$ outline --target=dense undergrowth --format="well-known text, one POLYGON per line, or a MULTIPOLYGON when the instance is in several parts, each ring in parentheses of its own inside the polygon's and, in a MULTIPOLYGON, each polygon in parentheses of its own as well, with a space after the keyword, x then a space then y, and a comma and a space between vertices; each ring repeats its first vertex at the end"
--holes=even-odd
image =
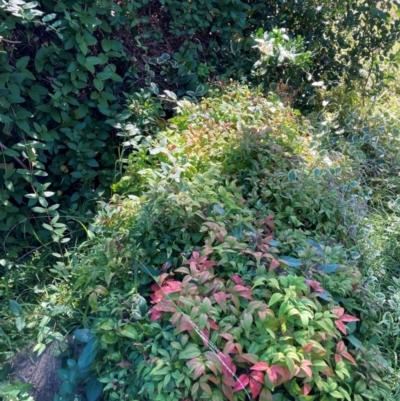
MULTIPOLYGON (((398 386, 396 376, 398 317, 396 203, 390 193, 397 172, 391 170, 396 159, 395 138, 379 144, 386 152, 384 161, 376 157, 374 144, 382 122, 377 105, 372 119, 366 109, 349 108, 336 115, 328 112, 305 117, 281 102, 277 94, 264 95, 258 90, 237 84, 225 86, 215 85, 198 105, 187 100, 177 101, 177 114, 154 140, 137 137, 136 150, 127 157, 124 175, 113 187, 114 195, 110 203, 103 202, 87 231, 87 240, 71 250, 50 267, 38 273, 38 266, 49 266, 40 252, 27 264, 13 266, 1 288, 20 297, 4 308, 3 350, 15 351, 23 345, 20 338, 12 348, 15 324, 26 334, 25 343, 35 341, 39 354, 52 340, 67 338, 73 332, 76 340, 86 345, 77 359, 70 355, 60 373, 63 383, 57 400, 96 399, 100 393, 103 400, 168 400, 189 399, 332 400, 395 399, 398 386), (363 137, 348 138, 346 130, 331 144, 329 130, 352 123, 351 117, 364 122, 371 132, 370 143, 363 137), (33 296, 29 286, 37 275, 33 296)), ((65 344, 58 353, 68 355, 65 344)), ((385 121, 394 131, 397 123, 385 121)))
POLYGON ((0 142, 0 218, 1 243, 0 276, 0 399, 6 401, 32 401, 29 384, 16 382, 11 371, 14 356, 28 346, 39 355, 49 351, 62 359, 61 387, 54 401, 128 400, 133 401, 248 400, 270 401, 399 400, 400 393, 399 345, 400 321, 400 227, 400 133, 399 52, 387 53, 399 35, 396 1, 325 2, 321 7, 309 1, 248 3, 234 0, 229 15, 223 11, 226 2, 191 2, 194 12, 180 15, 187 2, 160 1, 162 8, 155 12, 157 2, 119 3, 89 2, 32 2, 0 0, 0 15, 5 21, 0 27, 0 121, 3 131, 0 142), (18 45, 27 37, 35 46, 18 45))

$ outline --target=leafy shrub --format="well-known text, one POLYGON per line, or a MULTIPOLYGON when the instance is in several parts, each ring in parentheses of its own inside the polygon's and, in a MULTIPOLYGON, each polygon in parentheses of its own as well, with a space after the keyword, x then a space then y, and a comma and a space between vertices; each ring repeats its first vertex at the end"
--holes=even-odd
MULTIPOLYGON (((133 3, 98 1, 31 2, 2 0, 0 4, 0 15, 2 19, 0 52, 0 97, 2 106, 0 117, 3 135, 1 142, 1 232, 10 232, 3 246, 13 257, 34 238, 39 238, 42 245, 59 238, 67 231, 79 230, 84 210, 91 209, 93 200, 105 195, 114 178, 116 159, 123 160, 123 151, 117 152, 121 142, 117 135, 133 137, 138 133, 132 122, 140 123, 125 107, 126 101, 137 89, 155 82, 162 88, 177 88, 179 96, 190 90, 194 93, 199 84, 217 76, 240 77, 249 75, 257 55, 252 54, 253 36, 260 27, 265 31, 284 28, 292 38, 302 37, 307 51, 312 53, 312 71, 316 79, 334 80, 344 75, 350 79, 359 75, 365 60, 370 60, 371 68, 377 67, 381 57, 388 52, 397 37, 398 22, 390 13, 394 2, 387 0, 379 3, 379 8, 372 0, 329 2, 317 5, 308 0, 277 3, 272 1, 249 4, 240 0, 195 2, 164 0, 159 2, 143 0, 133 3), (64 221, 52 221, 55 216, 68 217, 68 228, 64 221), (48 208, 59 204, 57 215, 49 213, 48 208)), ((290 68, 279 69, 271 80, 298 87, 304 79, 299 72, 288 82, 290 68)), ((155 120, 161 116, 156 109, 155 120)), ((306 91, 314 89, 310 84, 306 91)), ((143 104, 149 100, 146 94, 143 104)))
MULTIPOLYGON (((92 377, 104 385, 102 394, 105 399, 227 399, 242 400, 247 396, 241 385, 254 397, 270 396, 283 399, 335 399, 357 399, 390 397, 383 377, 387 371, 387 364, 376 348, 378 328, 363 302, 368 293, 362 285, 355 252, 347 250, 337 239, 344 238, 352 245, 343 212, 356 221, 359 216, 350 212, 339 192, 355 178, 346 158, 335 157, 331 165, 308 145, 309 122, 284 106, 275 93, 266 99, 245 87, 235 86, 214 89, 213 95, 197 104, 179 100, 179 113, 152 144, 136 144, 138 152, 129 155, 125 175, 113 188, 117 191, 111 204, 103 203, 89 229, 88 240, 78 247, 69 261, 58 264, 58 278, 74 283, 74 290, 68 302, 72 310, 83 311, 75 316, 74 327, 84 325, 93 337, 91 358, 86 354, 64 368, 68 391, 60 395, 60 400, 70 400, 80 380, 92 377), (327 194, 334 197, 334 212, 324 215, 315 199, 329 202, 327 194), (316 216, 315 224, 306 225, 308 217, 291 212, 290 207, 307 210, 305 215, 316 216), (90 362, 92 370, 79 380, 79 359, 84 366, 90 362), (273 186, 284 185, 289 197, 273 186), (297 194, 311 191, 305 201, 297 194), (69 373, 78 381, 67 380, 69 373), (300 224, 294 225, 292 215, 300 224), (341 233, 336 229, 343 224, 341 233)), ((358 199, 355 191, 353 201, 357 212, 358 199)))
MULTIPOLYGON (((319 282, 292 275, 276 275, 273 271, 281 264, 268 253, 261 257, 271 260, 268 274, 264 265, 253 272, 253 279, 246 286, 246 281, 236 274, 226 282, 215 275, 214 266, 218 264, 195 251, 187 262, 189 268, 181 268, 175 271, 185 274, 182 281, 159 279, 160 286, 154 286, 155 292, 152 296, 154 306, 149 310, 153 321, 166 317, 176 329, 176 333, 189 332, 190 338, 183 348, 178 342, 175 347, 180 351, 179 359, 188 360, 187 365, 195 382, 190 385, 192 398, 201 398, 204 393, 217 399, 244 399, 251 390, 251 398, 272 399, 272 391, 275 397, 279 394, 300 399, 309 395, 309 399, 329 400, 333 398, 360 400, 368 396, 367 384, 370 380, 358 371, 356 360, 347 350, 339 332, 346 334, 345 322, 353 322, 359 320, 345 313, 343 308, 325 303, 318 298, 325 292, 319 282)), ((149 383, 163 380, 164 387, 157 386, 159 397, 146 390, 152 387, 144 385, 142 393, 148 392, 150 398, 161 399, 178 385, 167 386, 174 376, 172 368, 157 361, 143 369, 143 378, 149 383)), ((270 251, 266 242, 264 246, 265 250, 270 251)), ((185 398, 190 394, 182 393, 185 398)))

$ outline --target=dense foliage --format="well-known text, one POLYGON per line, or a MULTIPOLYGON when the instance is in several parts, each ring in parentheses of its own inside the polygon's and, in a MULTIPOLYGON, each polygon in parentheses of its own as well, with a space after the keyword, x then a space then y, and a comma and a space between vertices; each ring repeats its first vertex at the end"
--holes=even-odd
MULTIPOLYGON (((128 109, 133 92, 152 83, 153 94, 155 86, 197 96, 203 93, 199 84, 226 77, 240 78, 249 76, 258 57, 255 44, 264 55, 254 69, 255 77, 268 85, 281 83, 291 88, 290 96, 311 105, 310 95, 323 79, 327 85, 336 84, 341 76, 352 82, 364 74, 362 68, 368 68, 366 81, 375 72, 395 41, 399 31, 397 19, 392 18, 390 12, 395 2, 387 0, 378 3, 369 0, 316 3, 312 1, 259 2, 233 1, 154 1, 142 0, 137 2, 77 1, 70 2, 2 0, 0 4, 0 17, 3 22, 0 28, 0 119, 2 135, 0 149, 2 157, 0 230, 4 233, 3 250, 13 257, 33 243, 43 245, 56 241, 67 231, 73 239, 88 216, 84 212, 93 209, 93 201, 109 194, 109 188, 118 173, 116 166, 125 150, 125 145, 148 121, 136 115, 135 108, 128 109)), ((148 98, 146 91, 135 95, 148 98)))
POLYGON ((58 375, 62 382, 54 401, 129 400, 133 401, 246 400, 272 401, 397 400, 400 395, 398 356, 400 327, 399 226, 400 106, 398 84, 399 51, 390 53, 399 35, 398 1, 281 1, 181 1, 93 2, 0 0, 0 155, 0 239, 0 399, 6 401, 32 401, 31 384, 16 382, 12 373, 13 358, 27 346, 39 355, 49 352, 63 360, 58 375))

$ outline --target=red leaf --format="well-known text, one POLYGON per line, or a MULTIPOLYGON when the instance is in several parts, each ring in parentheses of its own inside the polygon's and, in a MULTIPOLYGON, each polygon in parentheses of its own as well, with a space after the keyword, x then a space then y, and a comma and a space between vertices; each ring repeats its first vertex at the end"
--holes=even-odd
POLYGON ((253 371, 252 373, 251 371, 250 378, 252 380, 254 380, 260 383, 264 384, 264 374, 262 372, 258 371, 253 371))
POLYGON ((340 341, 336 346, 336 352, 339 353, 340 353, 346 350, 346 349, 345 345, 343 341, 340 341))
POLYGON ((151 322, 152 321, 155 321, 162 317, 162 312, 160 311, 158 311, 153 308, 151 308, 148 313, 149 313, 151 322))
POLYGON ((260 371, 267 371, 269 369, 269 365, 265 362, 258 362, 250 368, 251 370, 260 371))
POLYGON ((336 354, 336 352, 334 356, 335 362, 336 364, 341 361, 342 361, 342 356, 340 354, 336 354))
POLYGON ((309 394, 312 389, 311 385, 309 383, 305 383, 302 390, 301 391, 301 395, 305 395, 305 396, 309 394))
POLYGON ((324 293, 324 290, 319 282, 314 280, 306 280, 306 282, 311 288, 314 292, 324 293))
POLYGON ((303 345, 303 347, 302 347, 304 351, 305 354, 307 354, 311 352, 313 348, 313 344, 312 343, 308 343, 308 344, 303 345))
POLYGON ((192 326, 186 317, 185 316, 183 316, 180 322, 179 331, 181 333, 187 330, 188 331, 193 330, 193 328, 192 326))
POLYGON ((280 265, 280 264, 276 259, 272 259, 269 267, 269 271, 271 271, 279 267, 280 265))
POLYGON ((354 322, 359 321, 359 319, 355 317, 348 314, 345 314, 341 316, 340 320, 344 322, 354 322))
POLYGON ((234 339, 233 335, 228 333, 222 333, 220 334, 219 335, 219 336, 229 341, 234 339))
POLYGON ((255 399, 259 394, 262 388, 263 383, 263 381, 261 385, 258 381, 256 381, 251 378, 250 381, 250 385, 252 397, 252 399, 255 399))
POLYGON ((339 307, 335 307, 330 311, 334 314, 339 318, 344 314, 344 308, 339 307))
POLYGON ((219 328, 217 324, 213 320, 209 319, 208 318, 208 322, 211 329, 215 330, 219 330, 219 328))
POLYGON ((234 275, 230 277, 231 280, 235 282, 235 284, 239 285, 243 285, 243 279, 241 278, 237 275, 234 275))
POLYGON ((284 371, 282 367, 277 365, 272 365, 267 371, 268 376, 271 382, 272 383, 276 382, 278 378, 278 375, 283 375, 284 373, 284 371))
POLYGON ((233 392, 244 390, 249 383, 250 380, 249 379, 248 375, 244 374, 240 375, 242 376, 239 376, 238 380, 233 390, 233 392))
POLYGON ((231 377, 235 375, 236 371, 236 367, 233 362, 230 356, 229 355, 225 355, 220 352, 218 352, 217 356, 221 362, 222 372, 225 377, 231 377))
POLYGON ((221 291, 214 294, 213 295, 213 296, 215 300, 225 313, 226 309, 226 300, 228 297, 229 296, 225 293, 221 291))
POLYGON ((342 356, 348 360, 354 365, 357 366, 357 364, 355 360, 352 356, 348 351, 345 351, 341 353, 342 356))
POLYGON ((341 320, 337 320, 334 322, 338 329, 344 334, 348 333, 346 331, 346 327, 342 321, 341 320))

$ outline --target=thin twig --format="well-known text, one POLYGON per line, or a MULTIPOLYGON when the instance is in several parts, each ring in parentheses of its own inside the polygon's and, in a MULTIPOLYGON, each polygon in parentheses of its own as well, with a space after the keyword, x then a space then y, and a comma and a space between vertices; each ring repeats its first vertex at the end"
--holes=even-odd
POLYGON ((12 44, 19 44, 23 42, 20 41, 15 41, 7 40, 3 38, 0 38, 0 42, 1 41, 12 44))

